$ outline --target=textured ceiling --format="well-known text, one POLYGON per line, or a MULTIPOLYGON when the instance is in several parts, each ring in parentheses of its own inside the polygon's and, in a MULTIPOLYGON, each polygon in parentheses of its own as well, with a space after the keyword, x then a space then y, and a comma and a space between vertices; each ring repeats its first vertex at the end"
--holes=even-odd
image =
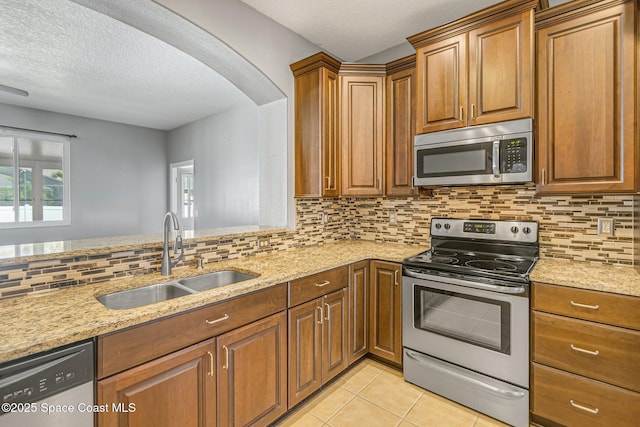
POLYGON ((406 42, 406 37, 454 20, 473 12, 500 2, 500 0, 410 0, 393 1, 385 0, 255 0, 240 0, 311 41, 330 53, 345 61, 356 61, 392 47, 406 42))
POLYGON ((212 69, 185 53, 149 35, 102 14, 66 0, 0 0, 0 84, 28 91, 31 95, 27 98, 0 91, 0 102, 10 104, 166 130, 174 128, 248 100, 247 96, 212 69))

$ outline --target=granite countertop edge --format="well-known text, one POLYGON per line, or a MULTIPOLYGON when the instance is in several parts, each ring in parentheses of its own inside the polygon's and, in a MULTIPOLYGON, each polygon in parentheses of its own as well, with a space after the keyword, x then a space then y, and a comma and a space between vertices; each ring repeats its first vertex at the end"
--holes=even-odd
MULTIPOLYGON (((157 273, 18 297, 0 301, 0 315, 4 321, 0 337, 0 363, 116 331, 226 300, 330 269, 369 259, 397 262, 428 249, 424 246, 364 241, 344 241, 269 253, 206 264, 202 271, 191 268, 175 269, 173 275, 166 277, 157 273), (257 278, 195 294, 127 310, 112 310, 105 307, 95 298, 100 295, 227 269, 256 274, 257 278)), ((632 267, 618 267, 540 258, 530 277, 532 283, 543 283, 640 297, 640 274, 632 267)))

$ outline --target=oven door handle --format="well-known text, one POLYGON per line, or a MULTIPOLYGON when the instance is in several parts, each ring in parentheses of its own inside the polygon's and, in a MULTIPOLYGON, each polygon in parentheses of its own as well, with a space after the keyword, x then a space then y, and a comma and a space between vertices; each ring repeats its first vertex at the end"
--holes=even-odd
POLYGON ((448 375, 454 376, 459 379, 477 386, 486 390, 503 398, 510 399, 521 399, 525 397, 525 391, 503 389, 490 384, 488 384, 478 379, 470 377, 446 368, 442 366, 437 365, 422 357, 417 353, 405 348, 406 355, 418 363, 425 365, 432 369, 438 370, 448 375))
MULTIPOLYGON (((447 283, 456 284, 472 288, 493 291, 506 294, 523 294, 526 292, 526 288, 522 286, 502 286, 470 281, 447 277, 446 280, 447 283)), ((406 267, 403 274, 407 276, 420 279, 442 281, 442 277, 417 272, 406 267)))

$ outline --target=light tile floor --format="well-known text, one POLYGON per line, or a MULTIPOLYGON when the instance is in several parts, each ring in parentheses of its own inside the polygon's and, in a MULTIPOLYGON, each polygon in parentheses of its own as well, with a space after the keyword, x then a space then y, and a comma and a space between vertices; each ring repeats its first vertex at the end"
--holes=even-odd
POLYGON ((352 427, 356 426, 379 427, 423 427, 506 427, 507 425, 448 400, 404 381, 401 372, 366 358, 309 401, 304 403, 285 419, 279 422, 279 427, 352 427))

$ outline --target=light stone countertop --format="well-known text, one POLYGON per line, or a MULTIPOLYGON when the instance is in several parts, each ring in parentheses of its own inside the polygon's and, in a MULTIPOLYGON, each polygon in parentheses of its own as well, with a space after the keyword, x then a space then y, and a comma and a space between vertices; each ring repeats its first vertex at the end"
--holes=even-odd
POLYGON ((640 275, 633 267, 620 267, 604 265, 595 265, 583 262, 548 259, 539 259, 530 276, 530 281, 590 290, 606 292, 640 297, 640 275))
POLYGON ((273 286, 277 284, 362 260, 375 259, 397 262, 427 249, 422 246, 356 241, 347 241, 311 247, 295 249, 207 264, 203 270, 189 269, 174 270, 175 274, 165 277, 158 273, 83 286, 74 287, 38 294, 18 297, 0 301, 0 317, 2 321, 0 336, 0 363, 107 333, 273 286), (257 278, 231 285, 136 308, 121 310, 108 309, 96 300, 97 296, 156 283, 162 283, 182 278, 227 269, 257 274, 257 278))
MULTIPOLYGON (((277 252, 206 264, 204 270, 188 269, 174 270, 175 274, 166 278, 159 273, 23 296, 0 301, 0 314, 2 321, 0 336, 0 363, 118 330, 273 286, 277 284, 362 260, 375 259, 397 262, 428 249, 422 246, 360 241, 341 242, 277 252), (107 308, 97 301, 97 296, 156 283, 162 283, 186 277, 228 269, 257 274, 257 278, 227 286, 133 309, 113 310, 107 308)), ((640 275, 632 267, 595 266, 588 263, 546 259, 540 259, 531 275, 531 281, 636 296, 640 296, 640 275)))

